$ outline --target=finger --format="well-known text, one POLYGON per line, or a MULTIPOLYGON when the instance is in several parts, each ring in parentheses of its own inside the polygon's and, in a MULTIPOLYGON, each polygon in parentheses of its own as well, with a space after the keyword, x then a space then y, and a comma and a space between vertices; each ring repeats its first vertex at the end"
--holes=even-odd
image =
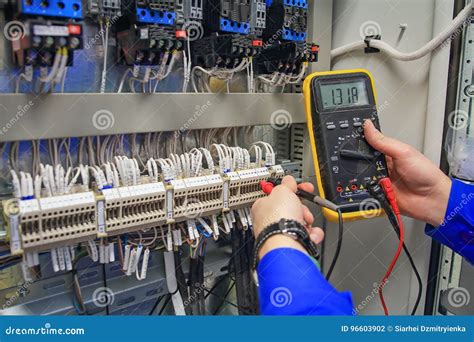
POLYGON ((295 178, 291 176, 285 176, 282 181, 281 185, 285 186, 293 192, 296 192, 297 188, 297 184, 295 178))
POLYGON ((393 159, 389 156, 385 156, 386 161, 389 174, 391 177, 395 172, 395 167, 393 159))
POLYGON ((312 225, 314 221, 314 216, 311 212, 308 207, 303 205, 303 218, 307 225, 312 225))
POLYGON ((314 228, 310 228, 309 231, 310 238, 315 244, 319 244, 323 241, 325 236, 324 232, 321 228, 315 227, 314 228))
POLYGON ((259 207, 260 207, 262 203, 266 198, 261 198, 257 200, 256 200, 252 206, 251 211, 252 211, 252 215, 255 211, 257 211, 259 207))
POLYGON ((313 184, 309 183, 310 182, 306 182, 304 183, 298 184, 298 189, 308 192, 312 193, 314 192, 314 188, 313 184))
POLYGON ((371 120, 366 120, 364 123, 364 131, 367 142, 375 149, 393 158, 400 158, 406 155, 409 146, 395 139, 388 137, 384 136, 380 131, 376 129, 371 120))

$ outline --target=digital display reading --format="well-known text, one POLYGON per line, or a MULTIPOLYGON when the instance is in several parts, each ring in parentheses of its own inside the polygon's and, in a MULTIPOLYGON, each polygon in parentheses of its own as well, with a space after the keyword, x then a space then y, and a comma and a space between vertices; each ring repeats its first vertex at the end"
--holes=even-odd
POLYGON ((320 90, 324 109, 331 109, 341 107, 346 107, 367 105, 369 104, 369 100, 365 81, 364 80, 350 82, 344 83, 320 84, 320 90))

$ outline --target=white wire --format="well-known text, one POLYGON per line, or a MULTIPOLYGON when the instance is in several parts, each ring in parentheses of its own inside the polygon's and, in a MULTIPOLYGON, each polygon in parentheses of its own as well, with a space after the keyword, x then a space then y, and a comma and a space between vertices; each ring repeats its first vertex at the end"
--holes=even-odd
POLYGON ((117 93, 121 93, 123 89, 124 84, 127 76, 131 73, 133 74, 133 70, 130 68, 128 69, 127 69, 123 75, 121 80, 119 86, 117 93))
MULTIPOLYGON (((103 42, 104 58, 103 64, 103 68, 101 78, 100 92, 104 94, 106 89, 107 73, 107 65, 108 47, 109 27, 108 23, 106 20, 105 28, 105 38, 106 39, 102 38, 103 42)), ((103 31, 104 30, 103 26, 102 21, 100 23, 101 31, 103 31)))
POLYGON ((44 77, 40 77, 39 80, 44 83, 47 83, 52 81, 58 71, 62 57, 62 53, 61 53, 58 51, 55 56, 55 57, 52 68, 49 74, 44 77))
MULTIPOLYGON (((395 49, 388 44, 382 41, 374 39, 370 40, 370 46, 378 49, 382 51, 392 58, 403 61, 413 61, 421 58, 432 52, 453 35, 458 28, 466 22, 469 17, 474 6, 474 0, 464 8, 448 26, 447 28, 418 50, 408 53, 403 53, 395 49)), ((366 46, 365 41, 354 42, 332 50, 331 53, 331 58, 335 58, 355 50, 358 50, 366 46)))

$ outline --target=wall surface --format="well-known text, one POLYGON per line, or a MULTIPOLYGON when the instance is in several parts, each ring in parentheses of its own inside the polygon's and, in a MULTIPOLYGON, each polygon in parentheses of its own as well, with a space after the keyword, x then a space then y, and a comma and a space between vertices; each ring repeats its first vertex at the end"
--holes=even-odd
MULTIPOLYGON (((400 62, 392 60, 383 54, 365 54, 361 52, 355 52, 333 60, 332 69, 366 68, 371 72, 375 80, 380 119, 384 133, 410 144, 420 150, 436 150, 440 146, 441 136, 433 136, 432 141, 424 142, 428 102, 431 56, 412 62, 400 62)), ((419 48, 431 39, 439 22, 439 17, 447 19, 452 18, 451 4, 441 6, 433 0, 398 0, 394 1, 366 0, 335 0, 333 10, 332 49, 362 39, 361 36, 380 33, 384 41, 404 52, 410 52, 419 48), (403 33, 400 27, 401 24, 407 25, 403 33), (435 23, 435 13, 438 18, 435 23)), ((397 248, 397 238, 386 219, 382 218, 345 224, 345 235, 341 256, 334 273, 332 281, 339 290, 352 290, 355 308, 361 305, 360 315, 384 314, 373 283, 380 281, 397 248)), ((415 301, 417 290, 416 281, 406 257, 403 254, 384 292, 390 314, 409 314, 415 301)), ((405 223, 407 246, 411 251, 425 284, 430 250, 430 241, 424 234, 424 223, 406 218, 405 223)), ((327 229, 326 252, 326 261, 331 260, 336 240, 337 226, 331 225, 327 229)), ((424 292, 418 314, 423 313, 424 292)), ((435 71, 444 74, 447 65, 435 71)), ((450 53, 446 50, 438 52, 443 54, 450 53)))

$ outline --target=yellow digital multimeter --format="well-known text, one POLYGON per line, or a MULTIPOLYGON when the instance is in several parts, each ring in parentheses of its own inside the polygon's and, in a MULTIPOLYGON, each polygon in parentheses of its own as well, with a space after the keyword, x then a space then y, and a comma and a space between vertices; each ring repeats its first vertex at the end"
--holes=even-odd
MULTIPOLYGON (((387 176, 387 168, 384 155, 372 148, 365 140, 363 125, 364 120, 371 119, 376 127, 380 128, 376 106, 374 84, 371 75, 364 69, 312 73, 305 79, 303 90, 304 94, 308 129, 311 145, 318 188, 320 196, 340 206, 344 220, 354 220, 382 215, 382 210, 369 194, 366 188, 367 183, 387 176)), ((336 221, 339 213, 323 207, 323 214, 330 221, 336 221)))

